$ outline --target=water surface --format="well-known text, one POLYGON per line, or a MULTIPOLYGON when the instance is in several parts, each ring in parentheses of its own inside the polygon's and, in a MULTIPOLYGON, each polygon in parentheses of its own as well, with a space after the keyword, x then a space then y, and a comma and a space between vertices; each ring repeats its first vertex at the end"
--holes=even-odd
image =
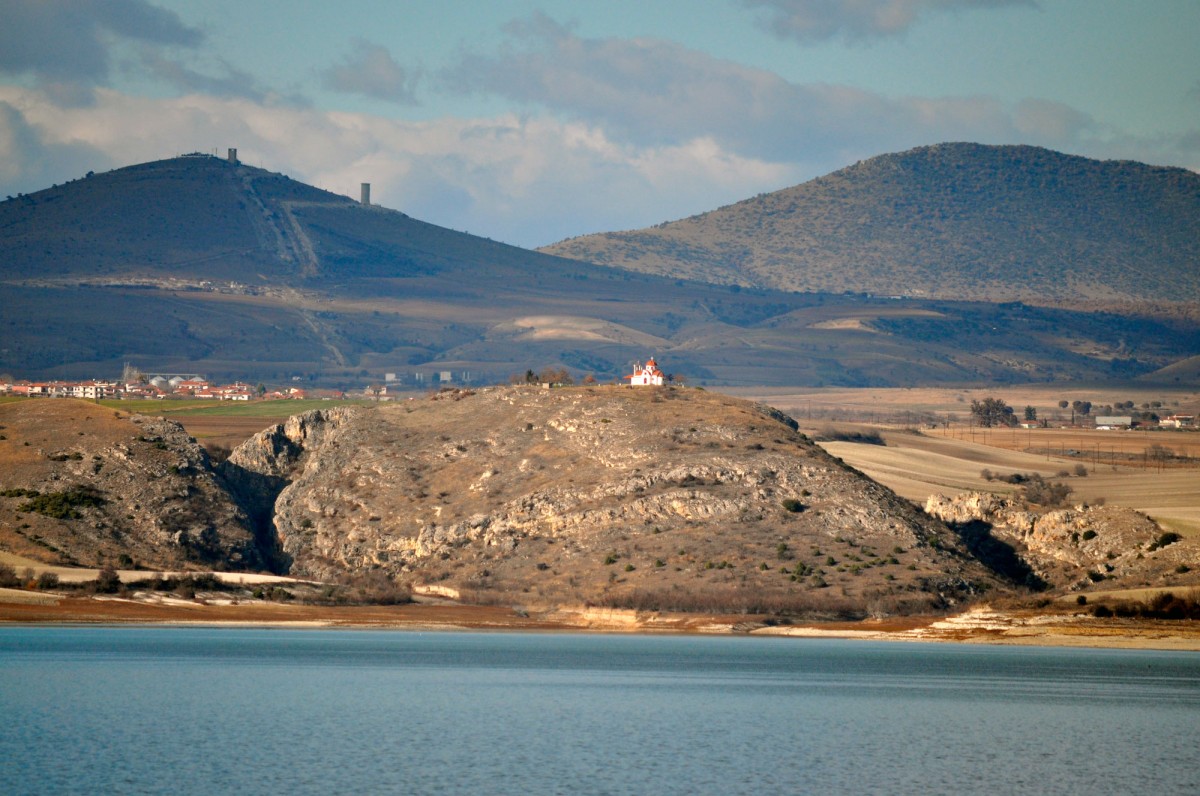
POLYGON ((515 794, 1010 793, 1199 793, 1195 756, 1200 719, 1200 655, 1178 652, 1055 649, 771 638, 120 627, 1 627, 0 634, 0 791, 8 793, 511 793, 515 794))

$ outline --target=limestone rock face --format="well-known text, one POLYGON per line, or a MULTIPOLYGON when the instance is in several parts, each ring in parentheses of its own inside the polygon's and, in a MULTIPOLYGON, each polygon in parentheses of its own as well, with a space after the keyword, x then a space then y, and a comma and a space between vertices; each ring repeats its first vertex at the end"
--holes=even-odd
POLYGON ((1032 511, 1013 499, 988 493, 972 492, 949 497, 934 495, 927 500, 925 512, 955 526, 976 522, 987 523, 992 535, 1013 545, 1035 572, 1052 585, 1081 587, 1118 580, 1122 586, 1151 586, 1166 582, 1181 564, 1189 567, 1200 565, 1200 547, 1191 539, 1180 539, 1165 545, 1157 544, 1166 531, 1149 517, 1128 508, 1113 506, 1083 506, 1039 512, 1032 511))
POLYGON ((234 452, 222 474, 246 495, 276 495, 270 513, 281 551, 294 574, 322 578, 375 569, 414 584, 531 600, 586 600, 638 589, 685 593, 721 588, 781 595, 812 589, 841 598, 877 594, 938 599, 994 584, 986 570, 951 552, 957 543, 945 527, 879 485, 836 461, 795 431, 789 417, 746 402, 693 389, 596 387, 547 390, 520 387, 444 392, 425 400, 302 415, 254 437, 234 452))
POLYGON ((141 566, 160 569, 214 568, 221 569, 256 569, 265 565, 246 516, 218 479, 206 452, 174 421, 113 411, 85 401, 50 399, 17 402, 0 406, 0 424, 5 438, 0 443, 0 491, 0 508, 15 521, 0 523, 0 547, 46 562, 92 566, 141 566))

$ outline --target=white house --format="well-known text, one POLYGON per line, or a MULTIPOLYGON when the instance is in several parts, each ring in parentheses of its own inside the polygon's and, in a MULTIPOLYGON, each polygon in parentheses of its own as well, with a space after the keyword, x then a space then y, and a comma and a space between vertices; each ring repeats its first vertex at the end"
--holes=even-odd
POLYGON ((635 364, 634 373, 629 377, 631 386, 660 386, 664 384, 664 375, 657 365, 654 359, 650 358, 644 366, 639 363, 635 364))

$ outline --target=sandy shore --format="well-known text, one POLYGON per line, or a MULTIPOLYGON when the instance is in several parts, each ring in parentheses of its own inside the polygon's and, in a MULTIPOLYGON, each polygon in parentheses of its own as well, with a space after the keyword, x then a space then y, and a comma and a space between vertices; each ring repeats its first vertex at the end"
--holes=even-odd
POLYGON ((260 601, 194 601, 167 598, 155 600, 68 596, 0 588, 0 623, 39 624, 136 624, 243 627, 367 628, 421 631, 438 630, 726 634, 907 642, 940 642, 1200 651, 1200 621, 1101 619, 1081 614, 1026 611, 1000 611, 978 606, 957 615, 942 617, 905 617, 857 622, 768 625, 759 617, 659 613, 590 608, 559 608, 544 611, 518 610, 506 607, 419 603, 396 606, 319 606, 267 603, 260 601))

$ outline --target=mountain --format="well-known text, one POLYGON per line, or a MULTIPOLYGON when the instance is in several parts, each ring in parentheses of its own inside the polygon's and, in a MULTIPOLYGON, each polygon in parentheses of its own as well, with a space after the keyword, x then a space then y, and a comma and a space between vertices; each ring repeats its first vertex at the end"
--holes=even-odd
POLYGON ((1170 367, 1200 349, 1200 319, 1186 311, 1150 316, 1135 306, 1098 312, 969 301, 902 299, 864 293, 798 293, 653 275, 534 252, 429 224, 396 211, 361 203, 243 163, 198 154, 130 166, 0 202, 0 378, 115 378, 126 361, 149 373, 201 373, 212 379, 360 388, 395 373, 397 385, 411 390, 439 386, 448 375, 453 384, 503 382, 513 375, 552 366, 608 382, 626 374, 631 363, 654 354, 667 371, 697 384, 866 386, 1132 378, 1175 383, 1182 371, 1170 367))
POLYGON ((1128 161, 1099 161, 1028 146, 992 146, 956 142, 879 156, 802 184, 685 219, 641 230, 582 236, 543 248, 544 252, 653 274, 790 291, 822 292, 863 291, 882 295, 994 302, 1018 301, 1072 307, 1095 302, 1200 302, 1200 175, 1183 169, 1155 167, 1128 161))

